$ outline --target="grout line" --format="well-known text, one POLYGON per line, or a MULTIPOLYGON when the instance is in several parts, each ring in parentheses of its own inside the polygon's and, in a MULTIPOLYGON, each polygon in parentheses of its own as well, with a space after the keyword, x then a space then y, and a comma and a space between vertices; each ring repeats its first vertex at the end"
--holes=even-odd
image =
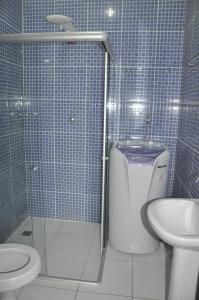
MULTIPOLYGON (((54 206, 55 212, 55 217, 57 217, 57 203, 56 190, 57 192, 56 175, 55 167, 56 161, 56 146, 55 148, 56 141, 56 137, 55 130, 52 131, 54 131, 53 136, 53 144, 54 142, 53 150, 53 154, 54 172, 54 177, 55 195, 55 204, 54 202, 55 208, 54 206)), ((55 91, 56 73, 55 65, 56 53, 56 47, 54 42, 53 48, 54 46, 53 52, 54 50, 54 69, 53 86, 53 126, 54 130, 56 126, 55 111, 55 98, 56 96, 55 91)), ((55 3, 54 4, 55 6, 55 3)))
POLYGON ((78 283, 75 296, 74 300, 78 299, 77 298, 77 297, 79 290, 79 285, 78 283))
POLYGON ((13 228, 15 231, 16 223, 15 213, 14 206, 14 197, 13 182, 12 165, 11 148, 11 138, 9 135, 9 144, 8 148, 9 146, 8 152, 9 150, 9 167, 10 165, 9 171, 10 175, 11 191, 11 196, 12 202, 7 205, 8 206, 12 205, 12 220, 13 224, 12 224, 14 228, 13 227, 12 230, 13 232, 13 228))
MULTIPOLYGON (((148 132, 148 136, 151 136, 152 135, 152 131, 154 120, 155 106, 154 99, 152 99, 152 106, 150 111, 148 107, 148 111, 150 114, 150 120, 148 132)), ((155 42, 155 50, 154 48, 155 55, 154 59, 155 63, 156 66, 157 54, 158 37, 158 33, 156 31, 155 42)), ((157 19, 156 24, 156 28, 158 28, 158 21, 159 17, 158 19, 159 14, 160 0, 158 0, 157 5, 157 16, 156 14, 157 19)), ((153 82, 155 82, 155 71, 153 77, 153 82)), ((147 127, 147 122, 146 125, 147 127)))
POLYGON ((22 33, 24 33, 24 0, 21 0, 22 6, 21 16, 22 24, 21 23, 22 27, 22 33))
POLYGON ((179 137, 177 137, 178 140, 185 145, 190 149, 197 154, 199 154, 199 150, 197 150, 185 142, 179 137))
MULTIPOLYGON (((84 179, 83 196, 83 206, 84 213, 83 211, 84 218, 84 222, 86 219, 86 199, 85 195, 86 189, 87 172, 87 168, 85 168, 84 173, 84 179)), ((84 151, 84 159, 86 160, 87 141, 87 133, 86 135, 87 129, 87 101, 86 104, 86 108, 84 114, 85 121, 84 128, 85 133, 84 134, 84 144, 85 142, 84 151)), ((88 93, 88 69, 86 65, 86 79, 85 96, 87 99, 88 93)))
POLYGON ((179 178, 180 182, 186 190, 188 192, 189 196, 193 197, 192 196, 191 193, 186 185, 182 180, 179 176, 179 178))
MULTIPOLYGON (((24 154, 25 172, 25 177, 26 183, 25 181, 26 189, 26 199, 27 211, 29 217, 30 215, 29 203, 28 194, 28 184, 27 169, 26 158, 26 154, 27 154, 25 150, 26 138, 26 122, 24 122, 23 125, 23 140, 24 154)), ((25 48, 24 44, 21 45, 22 49, 22 73, 23 77, 22 88, 22 92, 23 102, 25 102, 25 92, 24 94, 25 88, 25 84, 24 67, 24 62, 25 64, 24 58, 24 54, 25 48)), ((24 32, 24 0, 22 0, 22 32, 24 32)), ((32 219, 31 220, 32 229, 33 231, 33 226, 32 219)), ((27 114, 27 106, 25 110, 27 114)), ((33 244, 34 244, 34 240, 33 242, 32 240, 33 244)), ((31 239, 33 240, 33 238, 31 239)))
MULTIPOLYGON (((135 65, 121 64, 113 65, 110 66, 114 69, 128 69, 134 69, 129 71, 130 74, 130 71, 135 73, 137 70, 137 72, 146 71, 144 72, 151 71, 156 71, 158 70, 163 72, 164 71, 168 72, 168 68, 171 72, 174 72, 175 70, 180 72, 183 68, 181 65, 177 66, 159 67, 158 65, 154 67, 154 63, 153 65, 144 65, 146 64, 139 65, 135 65)), ((86 67, 89 68, 103 69, 104 68, 103 64, 101 65, 90 64, 88 65, 69 65, 71 64, 67 65, 61 64, 62 65, 57 64, 55 67, 55 68, 60 69, 68 68, 69 67, 72 69, 81 69, 86 67)), ((35 69, 39 68, 40 69, 53 68, 53 64, 36 63, 32 64, 31 63, 27 65, 26 64, 26 68, 31 69, 35 69)))
POLYGON ((15 66, 21 68, 23 68, 23 65, 20 65, 10 61, 5 60, 0 58, 0 62, 3 62, 7 64, 15 66))
POLYGON ((23 33, 21 31, 14 27, 8 22, 6 21, 8 20, 5 20, 0 17, 0 22, 2 22, 8 26, 11 28, 9 29, 13 29, 18 33, 23 33))
POLYGON ((196 15, 195 13, 189 23, 185 26, 184 31, 184 32, 190 29, 188 28, 191 27, 193 24, 195 20, 198 16, 199 14, 199 9, 196 13, 196 15))
MULTIPOLYGON (((79 290, 79 289, 78 287, 78 292, 79 292, 83 293, 88 294, 86 293, 91 294, 103 295, 114 296, 121 297, 129 299, 129 298, 132 299, 132 296, 128 296, 121 294, 115 294, 107 292, 92 291, 86 290, 79 290)), ((144 298, 134 297, 139 299, 142 300, 160 300, 158 299, 148 298, 142 299, 144 298)))
MULTIPOLYGON (((89 257, 92 247, 95 236, 96 229, 98 224, 96 224, 95 229, 92 236, 90 245, 88 250, 87 259, 86 257, 85 262, 80 276, 80 280, 82 280, 82 277, 85 271, 87 263, 88 263, 89 259, 89 257)), ((99 238, 100 240, 100 235, 99 238)), ((98 272, 99 274, 99 271, 98 272)))

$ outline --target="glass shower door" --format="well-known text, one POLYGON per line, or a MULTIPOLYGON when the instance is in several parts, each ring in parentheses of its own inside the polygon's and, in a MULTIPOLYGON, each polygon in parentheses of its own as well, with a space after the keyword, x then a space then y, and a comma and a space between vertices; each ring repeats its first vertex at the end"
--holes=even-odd
POLYGON ((28 177, 28 187, 30 211, 33 218, 33 231, 34 245, 41 255, 44 266, 42 274, 52 277, 96 282, 98 279, 101 261, 101 237, 102 183, 102 171, 104 111, 104 51, 95 44, 77 43, 50 43, 46 44, 25 45, 24 80, 24 89, 27 102, 26 147, 26 162, 28 177))

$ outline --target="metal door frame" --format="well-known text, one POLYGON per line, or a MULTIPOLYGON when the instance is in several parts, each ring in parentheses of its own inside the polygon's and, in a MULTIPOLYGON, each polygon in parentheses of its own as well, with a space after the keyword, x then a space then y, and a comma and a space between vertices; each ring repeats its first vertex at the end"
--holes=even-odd
POLYGON ((108 95, 109 76, 110 62, 110 57, 109 53, 105 50, 105 58, 104 79, 104 104, 103 125, 103 144, 102 165, 102 183, 101 204, 101 252, 103 255, 103 251, 106 246, 106 242, 107 238, 106 231, 106 213, 105 215, 106 202, 108 201, 107 197, 108 167, 108 136, 108 127, 107 123, 108 119, 107 113, 108 95))

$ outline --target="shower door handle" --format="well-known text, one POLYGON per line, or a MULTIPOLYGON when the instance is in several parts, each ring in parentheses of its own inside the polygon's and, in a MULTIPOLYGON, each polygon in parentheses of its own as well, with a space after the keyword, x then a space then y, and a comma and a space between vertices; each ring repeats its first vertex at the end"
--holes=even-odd
MULTIPOLYGON (((106 160, 104 161, 108 161, 109 159, 110 158, 106 156, 104 159, 106 160)), ((103 160, 103 157, 99 158, 102 160, 103 160)))

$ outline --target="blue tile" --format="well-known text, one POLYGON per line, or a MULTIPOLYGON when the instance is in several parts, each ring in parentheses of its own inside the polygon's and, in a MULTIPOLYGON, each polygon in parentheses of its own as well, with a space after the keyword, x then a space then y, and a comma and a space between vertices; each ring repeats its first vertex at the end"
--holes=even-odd
POLYGON ((99 103, 101 102, 88 101, 86 105, 86 133, 89 133, 102 134, 103 126, 103 120, 104 106, 103 102, 99 103))
POLYGON ((23 162, 13 167, 12 172, 12 185, 13 199, 18 198, 18 196, 22 194, 26 189, 26 178, 25 167, 25 163, 23 162))
POLYGON ((153 107, 153 118, 151 126, 151 130, 153 133, 153 135, 160 136, 171 136, 175 137, 178 128, 178 124, 179 106, 177 105, 166 105, 154 104, 153 107))
POLYGON ((107 0, 96 1, 88 0, 88 30, 91 31, 121 31, 122 29, 122 18, 123 6, 123 2, 118 0, 113 0, 105 1, 107 0))
POLYGON ((26 190, 25 190, 15 199, 14 204, 14 208, 15 224, 15 228, 17 228, 28 216, 27 196, 26 190))
POLYGON ((182 1, 174 0, 160 0, 159 2, 158 15, 158 20, 157 18, 158 26, 158 30, 163 31, 182 31, 184 30, 185 20, 184 15, 185 17, 186 5, 186 0, 182 1))
POLYGON ((11 136, 10 141, 11 160, 11 166, 14 167, 18 164, 23 163, 24 163, 25 159, 25 154, 24 141, 24 137, 23 130, 22 132, 11 136))
POLYGON ((157 45, 156 46, 156 52, 155 65, 158 67, 181 67, 182 63, 183 48, 184 34, 182 31, 173 32, 167 31, 163 32, 157 32, 156 41, 157 45))
POLYGON ((10 176, 10 170, 9 170, 0 174, 0 192, 1 190, 0 197, 0 210, 3 210, 7 205, 12 203, 12 182, 10 176))
MULTIPOLYGON (((28 208, 24 204, 26 201, 26 180, 25 166, 24 133, 24 120, 18 114, 24 111, 23 88, 23 68, 22 45, 13 45, 5 44, 0 46, 0 154, 1 158, 0 163, 0 208, 1 206, 0 215, 1 222, 0 231, 0 241, 3 243, 23 221, 28 214, 28 208)), ((0 33, 5 34, 20 33, 22 30, 22 1, 18 0, 14 1, 10 0, 2 0, 0 3, 0 33)))
POLYGON ((95 164, 89 164, 86 166, 86 170, 85 189, 85 193, 88 194, 97 195, 101 195, 102 185, 102 164, 100 164, 96 162, 95 164))
POLYGON ((85 174, 86 166, 83 164, 66 164, 56 163, 55 166, 55 178, 56 190, 63 193, 80 193, 80 194, 84 193, 85 179, 85 174))
POLYGON ((54 0, 42 1, 35 0, 31 1, 24 1, 24 5, 23 9, 24 15, 24 32, 48 32, 55 31, 55 26, 47 21, 46 18, 49 15, 53 15, 54 13, 54 0))
POLYGON ((4 243, 9 236, 11 235, 15 228, 14 223, 14 215, 13 206, 8 204, 5 208, 0 211, 1 226, 0 235, 0 243, 4 243))
POLYGON ((101 195, 99 195, 87 194, 85 198, 85 221, 90 222, 102 223, 101 222, 101 195))
MULTIPOLYGON (((104 105, 104 52, 100 45, 95 43, 54 43, 50 44, 30 45, 25 47, 25 60, 24 87, 28 116, 23 120, 26 131, 25 138, 26 166, 29 196, 32 200, 30 206, 33 215, 98 222, 100 221, 101 185, 101 160, 104 105), (38 166, 38 171, 32 172, 33 166, 38 166)), ((170 170, 167 194, 171 196, 174 174, 176 137, 177 137, 181 79, 183 46, 183 31, 185 11, 185 0, 159 0, 144 0, 76 1, 47 1, 27 0, 24 4, 24 28, 26 32, 41 31, 60 31, 59 26, 50 24, 45 19, 48 14, 60 14, 67 15, 73 18, 75 27, 80 31, 106 30, 118 63, 116 67, 111 66, 108 112, 109 136, 112 141, 119 138, 127 138, 131 136, 143 136, 146 128, 145 121, 149 113, 151 121, 149 128, 150 135, 154 140, 158 136, 160 142, 167 144, 171 152, 170 170), (134 71, 127 71, 131 67, 135 67, 134 71)), ((10 97, 15 93, 20 94, 20 80, 15 86, 10 97)), ((197 34, 198 26, 196 22, 193 26, 192 40, 197 34)), ((3 98, 6 93, 4 82, 0 87, 0 94, 3 98)), ((192 53, 196 52, 197 42, 191 48, 192 53)), ((195 111, 190 120, 197 119, 195 111)), ((192 95, 192 99, 197 102, 197 96, 192 95)), ((21 133, 22 129, 19 124, 16 127, 21 133)), ((6 64, 1 74, 6 73, 6 64)), ((8 79, 7 85, 12 86, 8 79)), ((195 77, 194 85, 198 83, 195 77)))
MULTIPOLYGON (((81 101, 77 101, 61 99, 60 100, 56 100, 55 107, 55 112, 54 129, 56 132, 75 133, 80 133, 81 131, 82 135, 85 131, 86 121, 86 109, 87 105, 85 100, 81 101)), ((52 119, 50 119, 50 120, 52 124, 52 119)))
POLYGON ((126 0, 124 1, 123 2, 123 19, 122 30, 131 32, 133 30, 141 31, 148 30, 154 31, 155 30, 159 30, 159 26, 157 29, 158 15, 158 2, 155 0, 136 0, 132 1, 130 0, 126 0))
POLYGON ((74 191, 73 193, 56 193, 56 218, 61 219, 68 220, 72 220, 85 221, 85 198, 84 194, 78 193, 74 191))
POLYGON ((89 164, 100 164, 102 160, 101 161, 102 157, 103 137, 100 133, 99 135, 95 134, 86 134, 85 139, 86 143, 85 154, 86 163, 89 164))
POLYGON ((192 0, 187 3, 186 14, 184 40, 184 57, 182 75, 182 80, 181 99, 182 107, 180 111, 178 129, 179 127, 178 134, 177 152, 176 161, 176 170, 175 175, 180 183, 180 188, 178 191, 178 197, 198 198, 199 192, 198 178, 199 176, 198 170, 199 154, 199 140, 198 136, 199 116, 198 112, 199 98, 199 91, 198 84, 199 80, 198 71, 199 59, 198 55, 199 37, 198 39, 199 27, 198 1, 192 0))
POLYGON ((150 108, 149 104, 145 103, 127 102, 125 102, 121 104, 120 120, 120 138, 123 139, 127 139, 134 136, 135 137, 144 136, 146 125, 146 118, 150 109, 150 108))
POLYGON ((50 66, 32 66, 26 65, 24 71, 25 75, 25 88, 24 90, 25 96, 27 100, 32 99, 45 99, 49 100, 54 98, 54 67, 50 66))
POLYGON ((86 88, 85 90, 87 74, 86 69, 85 67, 56 67, 55 70, 55 85, 54 89, 55 95, 55 99, 61 99, 77 101, 82 101, 87 98, 86 97, 86 88))
MULTIPOLYGON (((87 31, 87 1, 83 0, 64 1, 60 0, 56 0, 54 3, 54 12, 53 14, 59 15, 63 15, 71 17, 73 21, 74 27, 75 27, 77 31, 87 31)), ((56 26, 56 31, 60 30, 59 26, 56 26)))
POLYGON ((9 136, 3 136, 5 137, 0 137, 0 156, 2 159, 0 161, 0 173, 1 173, 9 169, 10 169, 10 155, 9 150, 10 152, 10 147, 9 136))
POLYGON ((121 55, 121 61, 123 65, 132 66, 143 66, 147 67, 152 66, 152 68, 155 64, 156 54, 156 37, 157 33, 154 31, 133 31, 129 32, 124 32, 122 35, 122 39, 120 57, 121 55))
POLYGON ((9 25, 19 31, 21 31, 22 23, 21 24, 22 16, 22 2, 21 0, 17 0, 13 2, 12 0, 2 0, 0 4, 0 19, 5 22, 8 23, 9 23, 9 25))
POLYGON ((66 132, 62 134, 56 134, 55 139, 55 161, 59 163, 72 164, 70 163, 79 164, 83 164, 85 161, 85 136, 81 133, 76 132, 72 133, 68 133, 66 132))

